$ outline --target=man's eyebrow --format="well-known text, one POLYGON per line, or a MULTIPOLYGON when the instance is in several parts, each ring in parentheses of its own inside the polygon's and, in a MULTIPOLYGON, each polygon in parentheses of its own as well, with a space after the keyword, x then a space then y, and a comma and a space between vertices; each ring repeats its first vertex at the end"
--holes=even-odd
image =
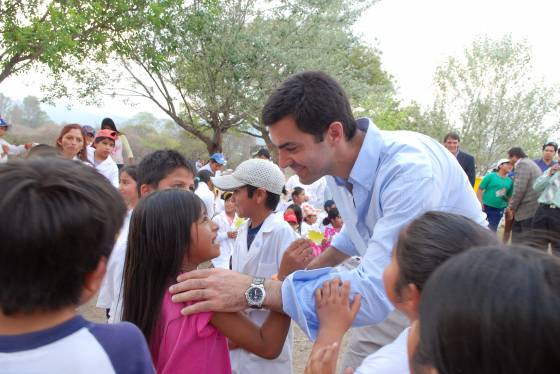
POLYGON ((278 149, 282 149, 288 147, 298 145, 294 142, 287 142, 282 144, 277 147, 278 149))

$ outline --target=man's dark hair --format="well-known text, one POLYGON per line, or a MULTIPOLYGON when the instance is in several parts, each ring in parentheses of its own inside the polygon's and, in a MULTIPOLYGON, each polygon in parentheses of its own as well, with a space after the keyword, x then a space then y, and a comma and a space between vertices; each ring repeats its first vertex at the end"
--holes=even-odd
POLYGON ((553 147, 555 152, 559 151, 558 150, 558 144, 555 142, 547 142, 547 143, 543 145, 542 149, 543 151, 547 148, 546 147, 552 146, 553 147))
MULTIPOLYGON (((275 210, 280 200, 280 195, 275 194, 269 191, 266 191, 267 195, 267 200, 266 198, 265 206, 269 209, 273 211, 275 210)), ((254 193, 258 188, 250 185, 247 185, 247 194, 249 198, 253 198, 252 197, 254 193)))
POLYGON ((192 162, 188 160, 180 153, 178 151, 166 149, 167 150, 158 150, 149 154, 142 159, 138 166, 137 175, 138 176, 137 183, 138 194, 140 195, 141 186, 145 184, 151 186, 156 190, 160 181, 164 179, 169 174, 179 168, 184 168, 191 172, 193 176, 196 175, 195 168, 192 162))
POLYGON ((96 269, 101 259, 109 257, 126 211, 126 206, 118 191, 102 176, 95 169, 80 162, 51 158, 10 162, 0 166, 0 225, 0 310, 6 315, 58 310, 70 306, 78 305, 86 277, 96 269))
POLYGON ((448 132, 450 133, 446 134, 443 141, 444 143, 449 139, 458 140, 456 141, 460 142, 460 136, 455 132, 448 132))
POLYGON ((337 121, 342 123, 346 140, 352 139, 356 131, 357 125, 352 113, 350 103, 342 87, 332 78, 323 72, 315 71, 309 71, 293 75, 286 80, 271 94, 262 110, 262 120, 266 126, 272 126, 280 120, 289 116, 293 117, 299 130, 314 136, 317 142, 323 141, 323 137, 330 124, 337 121))
POLYGON ((526 158, 527 156, 523 149, 519 147, 514 147, 510 149, 509 148, 508 155, 509 157, 516 156, 514 157, 521 158, 526 158))

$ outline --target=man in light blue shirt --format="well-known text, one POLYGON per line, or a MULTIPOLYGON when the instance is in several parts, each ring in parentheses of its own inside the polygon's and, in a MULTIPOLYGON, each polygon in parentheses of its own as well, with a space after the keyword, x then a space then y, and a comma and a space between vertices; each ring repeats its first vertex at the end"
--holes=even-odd
POLYGON ((538 247, 546 251, 550 242, 553 254, 560 255, 560 173, 558 172, 560 165, 555 163, 536 179, 533 185, 534 190, 539 194, 538 201, 539 205, 533 219, 533 229, 534 237, 539 241, 538 247))
MULTIPOLYGON (((429 210, 439 210, 461 214, 485 226, 485 216, 465 174, 454 156, 436 141, 419 133, 381 131, 368 119, 354 120, 349 101, 338 83, 322 72, 304 72, 290 77, 269 98, 263 110, 263 121, 269 128, 271 139, 278 149, 280 167, 291 167, 298 175, 302 183, 309 184, 326 175, 328 186, 345 223, 344 228, 333 240, 332 245, 311 263, 315 270, 297 271, 282 282, 268 279, 264 281, 265 294, 262 300, 250 299, 259 285, 251 276, 220 269, 201 270, 182 275, 178 278, 180 282, 171 288, 175 301, 201 300, 183 310, 187 314, 203 311, 237 311, 245 309, 250 305, 284 312, 291 316, 311 339, 315 339, 318 329, 318 320, 315 310, 313 293, 326 280, 339 277, 344 281, 350 281, 352 294, 362 294, 361 308, 353 325, 360 326, 381 323, 393 308, 385 294, 382 278, 383 271, 390 261, 392 249, 402 228, 417 216, 429 210), (352 254, 362 256, 361 264, 352 271, 339 272, 332 268, 316 268, 336 265, 352 254)), ((294 248, 304 253, 306 246, 296 241, 294 248)))

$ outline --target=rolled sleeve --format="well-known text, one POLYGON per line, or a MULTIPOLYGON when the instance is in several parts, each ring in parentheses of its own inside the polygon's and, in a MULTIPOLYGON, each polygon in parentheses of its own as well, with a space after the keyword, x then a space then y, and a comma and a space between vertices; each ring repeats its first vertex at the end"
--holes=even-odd
POLYGON ((342 230, 334 236, 331 242, 331 246, 336 248, 338 250, 349 256, 359 255, 359 254, 355 246, 349 236, 346 232, 346 226, 343 226, 342 230))

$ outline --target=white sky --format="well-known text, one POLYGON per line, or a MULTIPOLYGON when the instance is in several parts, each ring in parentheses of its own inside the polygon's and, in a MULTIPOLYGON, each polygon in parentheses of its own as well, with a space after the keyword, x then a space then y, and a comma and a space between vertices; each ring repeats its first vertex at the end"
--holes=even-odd
MULTIPOLYGON (((560 84, 560 50, 557 39, 560 35, 560 23, 558 19, 560 12, 560 0, 533 0, 529 1, 513 0, 382 0, 365 13, 355 28, 356 32, 362 35, 365 41, 378 47, 382 52, 382 61, 384 69, 394 76, 400 97, 406 101, 415 100, 425 105, 431 104, 433 92, 432 81, 435 68, 450 55, 459 55, 477 36, 485 34, 492 38, 498 38, 506 34, 511 34, 515 40, 526 39, 532 48, 535 74, 544 77, 548 84, 560 84)), ((1 87, 1 92, 10 97, 20 99, 28 95, 41 96, 37 80, 39 75, 29 74, 6 80, 1 87)), ((74 103, 74 109, 101 115, 113 113, 122 113, 125 105, 115 100, 108 100, 103 108, 89 107, 74 103)), ((151 111, 159 117, 165 117, 163 113, 147 102, 143 102, 141 106, 130 108, 126 112, 151 111)))

